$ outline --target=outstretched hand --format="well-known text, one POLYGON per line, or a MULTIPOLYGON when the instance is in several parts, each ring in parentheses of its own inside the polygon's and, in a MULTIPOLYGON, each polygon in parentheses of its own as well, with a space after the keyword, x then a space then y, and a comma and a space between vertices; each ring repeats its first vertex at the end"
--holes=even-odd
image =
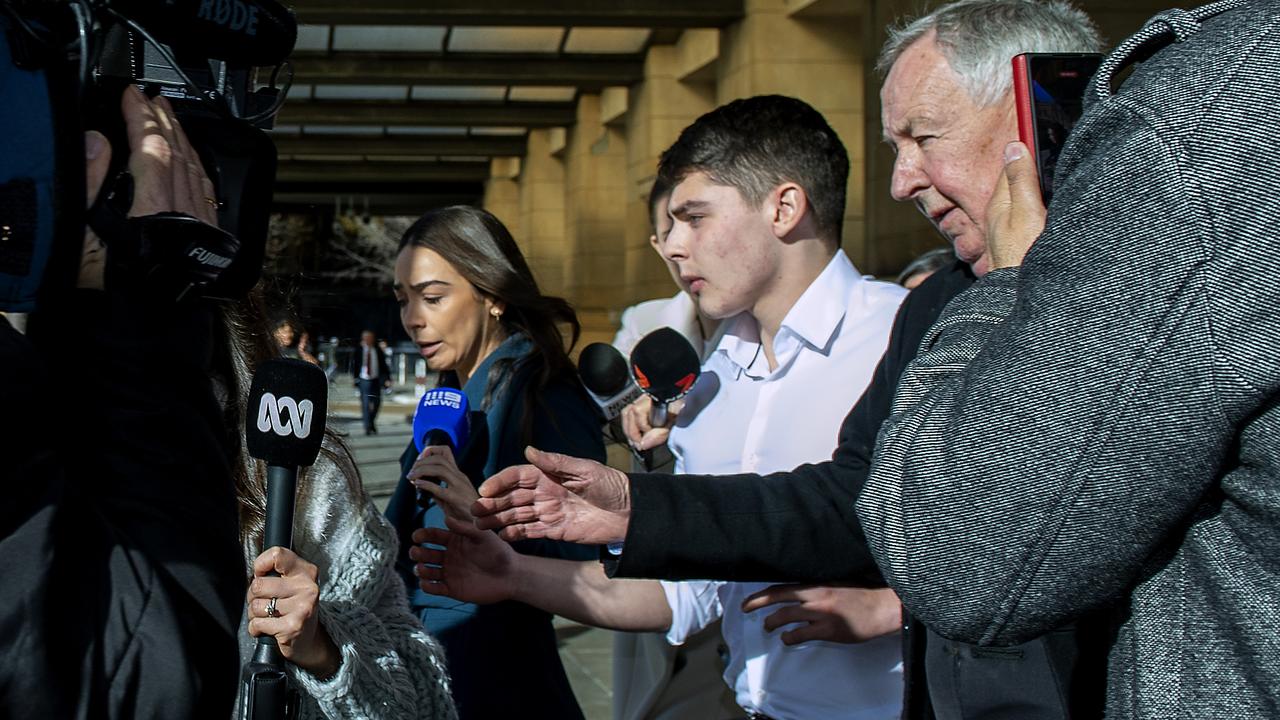
POLYGON ((1019 266, 1027 252, 1043 231, 1047 212, 1041 196, 1036 168, 1025 145, 1019 142, 1007 144, 1005 151, 1005 165, 987 209, 987 252, 990 270, 1019 266))
POLYGON ((537 450, 531 447, 526 449, 526 457, 531 464, 507 468, 491 477, 479 488, 480 497, 471 508, 478 528, 485 529, 500 529, 502 538, 509 541, 539 538, 588 544, 604 544, 621 541, 625 538, 630 512, 629 478, 624 473, 596 462, 537 450))
POLYGON ((415 571, 420 579, 419 585, 424 592, 434 595, 442 595, 465 602, 480 604, 494 603, 511 598, 514 594, 513 577, 515 566, 519 559, 513 549, 490 531, 478 530, 468 521, 460 521, 452 517, 446 517, 445 522, 449 530, 432 527, 416 529, 412 536, 415 546, 410 548, 409 556, 416 564, 415 571), (427 544, 442 546, 443 550, 423 546, 427 544))
POLYGON ((788 646, 814 640, 820 640, 843 643, 860 643, 901 629, 901 603, 891 589, 870 589, 849 587, 778 584, 752 594, 742 603, 742 612, 747 613, 781 603, 789 603, 765 617, 764 628, 767 633, 784 626, 799 623, 799 627, 783 632, 780 640, 788 646))

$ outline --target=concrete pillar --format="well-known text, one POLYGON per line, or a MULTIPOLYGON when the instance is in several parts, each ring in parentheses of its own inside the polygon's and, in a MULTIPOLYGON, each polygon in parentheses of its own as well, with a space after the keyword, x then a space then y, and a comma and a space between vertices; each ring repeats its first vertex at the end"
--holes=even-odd
POLYGON ((842 140, 849 155, 851 167, 847 192, 842 245, 855 264, 865 272, 868 261, 865 203, 865 161, 866 155, 864 78, 867 68, 863 54, 863 16, 865 0, 746 0, 746 17, 721 31, 721 45, 717 70, 716 101, 720 105, 735 99, 764 94, 780 94, 802 99, 823 114, 842 140))
POLYGON ((624 88, 604 94, 582 94, 578 100, 576 124, 569 130, 565 152, 565 252, 564 261, 565 295, 576 308, 588 342, 611 339, 613 333, 610 312, 626 305, 628 299, 619 280, 624 258, 624 235, 626 192, 626 136, 618 120, 625 113, 626 95, 624 88), (604 98, 609 100, 606 114, 604 98))
POLYGON ((665 265, 648 244, 651 228, 648 208, 648 197, 661 153, 669 147, 688 124, 715 106, 714 76, 706 72, 719 53, 718 32, 712 30, 684 31, 679 44, 651 47, 646 55, 644 80, 631 87, 625 125, 627 142, 624 244, 624 281, 625 305, 649 299, 672 296, 677 290, 665 265))
POLYGON ((565 238, 565 166, 561 157, 565 143, 564 128, 531 129, 520 179, 520 234, 516 238, 544 294, 563 295, 565 290, 564 266, 567 249, 565 238))
POLYGON ((513 236, 519 241, 523 235, 519 179, 522 165, 520 157, 495 158, 490 161, 490 178, 486 182, 482 206, 504 223, 513 236))

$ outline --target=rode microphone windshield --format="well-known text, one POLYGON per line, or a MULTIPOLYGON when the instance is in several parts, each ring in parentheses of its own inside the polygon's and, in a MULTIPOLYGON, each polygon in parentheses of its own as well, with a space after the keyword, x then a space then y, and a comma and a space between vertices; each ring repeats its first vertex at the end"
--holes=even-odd
POLYGON ((297 38, 297 23, 293 12, 275 0, 111 0, 107 6, 137 23, 158 40, 188 57, 202 57, 247 66, 274 66, 286 59, 292 51, 297 38))
POLYGON ((254 375, 247 406, 246 421, 247 450, 250 456, 265 461, 269 466, 294 467, 313 465, 319 453, 325 427, 328 382, 324 371, 308 362, 292 359, 273 359, 261 362, 254 375))
POLYGON ((420 453, 428 446, 448 445, 455 454, 465 447, 469 439, 469 405, 465 394, 458 390, 450 388, 435 388, 424 393, 415 412, 413 426, 413 436, 416 448, 420 453))
POLYGON ((607 422, 620 416, 624 408, 642 395, 642 390, 633 383, 625 357, 613 346, 600 342, 588 344, 581 352, 578 362, 579 376, 607 422))
POLYGON ((688 393, 692 388, 700 373, 700 361, 697 353, 685 337, 671 328, 664 327, 651 332, 639 341, 632 352, 630 362, 631 370, 637 386, 654 400, 650 421, 656 427, 666 424, 667 405, 688 393))

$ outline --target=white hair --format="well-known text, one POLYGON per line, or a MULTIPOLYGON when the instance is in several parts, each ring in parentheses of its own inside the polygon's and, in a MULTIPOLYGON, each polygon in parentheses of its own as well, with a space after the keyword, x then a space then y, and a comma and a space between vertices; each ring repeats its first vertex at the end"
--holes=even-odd
POLYGON ((1065 0, 957 0, 909 23, 890 27, 887 40, 878 58, 876 69, 884 76, 907 47, 934 31, 935 42, 973 100, 981 107, 990 106, 1002 98, 1012 85, 1011 58, 1022 53, 1082 53, 1103 51, 1103 41, 1094 23, 1088 15, 1065 0))

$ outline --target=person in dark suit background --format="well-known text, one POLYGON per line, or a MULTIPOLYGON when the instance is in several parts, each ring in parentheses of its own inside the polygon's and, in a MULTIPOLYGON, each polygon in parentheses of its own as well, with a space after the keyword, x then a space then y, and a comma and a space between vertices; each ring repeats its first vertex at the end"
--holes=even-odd
POLYGON ((377 345, 375 332, 367 329, 361 333, 361 342, 352 356, 351 373, 360 394, 363 427, 366 435, 377 434, 376 420, 382 401, 382 391, 391 385, 391 374, 384 352, 377 345))

